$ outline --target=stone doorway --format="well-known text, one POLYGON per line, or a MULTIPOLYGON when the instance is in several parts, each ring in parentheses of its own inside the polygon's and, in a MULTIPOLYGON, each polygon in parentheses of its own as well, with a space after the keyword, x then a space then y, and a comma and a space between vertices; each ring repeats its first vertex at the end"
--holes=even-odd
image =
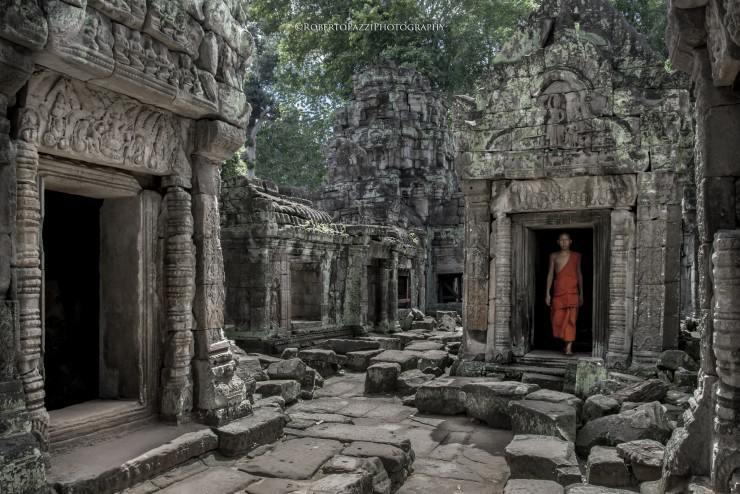
POLYGON ((161 260, 158 247, 157 222, 162 197, 156 192, 142 190, 137 180, 126 173, 89 167, 79 163, 53 160, 43 157, 39 164, 39 177, 42 206, 41 237, 42 349, 45 405, 49 411, 49 439, 52 450, 65 449, 89 434, 113 431, 151 419, 156 410, 161 361, 157 360, 159 341, 154 336, 161 315, 157 265, 161 260))
POLYGON ((99 262, 100 210, 103 200, 46 190, 43 230, 44 262, 44 368, 47 410, 51 411, 99 398, 99 320, 100 308, 99 285, 99 262))
POLYGON ((588 210, 540 213, 524 213, 511 215, 512 244, 511 249, 511 268, 512 306, 510 331, 513 356, 522 357, 532 350, 562 350, 562 343, 552 338, 549 317, 549 309, 544 302, 549 253, 558 249, 555 241, 560 231, 569 231, 574 241, 573 250, 581 253, 585 300, 578 317, 578 331, 573 351, 586 352, 603 359, 609 336, 608 327, 610 254, 610 210, 588 210))
POLYGON ((535 247, 532 251, 535 275, 534 316, 530 339, 532 350, 562 350, 563 342, 552 336, 550 317, 550 309, 545 303, 544 298, 550 253, 558 249, 556 242, 560 231, 567 231, 573 241, 572 250, 582 254, 581 265, 585 298, 584 304, 580 309, 578 315, 576 340, 573 346, 573 351, 591 353, 593 336, 593 272, 593 228, 570 228, 566 229, 542 229, 534 230, 535 247))
POLYGON ((322 290, 321 267, 319 262, 291 262, 290 267, 291 321, 321 321, 322 313, 322 303, 321 298, 322 290))

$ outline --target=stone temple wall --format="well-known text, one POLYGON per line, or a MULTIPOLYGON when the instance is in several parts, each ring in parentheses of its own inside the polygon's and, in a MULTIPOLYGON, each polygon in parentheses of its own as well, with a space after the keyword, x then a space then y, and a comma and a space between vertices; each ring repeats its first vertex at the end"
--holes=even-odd
POLYGON ((459 165, 465 199, 465 296, 463 308, 464 352, 469 359, 482 354, 487 360, 502 361, 529 353, 532 331, 548 331, 550 320, 533 320, 536 307, 546 294, 534 289, 547 272, 535 270, 537 252, 555 250, 555 245, 540 245, 538 235, 549 230, 586 229, 593 246, 593 292, 585 295, 593 315, 592 356, 605 358, 610 368, 652 366, 661 350, 678 346, 682 232, 681 205, 686 172, 692 167, 693 149, 688 81, 682 74, 665 72, 662 62, 608 1, 546 0, 499 53, 482 90, 474 97, 458 97, 452 115, 460 149, 459 165))
POLYGON ((407 271, 411 303, 417 305, 423 296, 425 253, 417 236, 394 226, 350 225, 332 222, 328 213, 315 209, 310 201, 281 195, 273 184, 237 176, 224 182, 222 194, 221 224, 226 276, 226 320, 229 336, 247 346, 278 350, 288 345, 309 344, 319 338, 368 330, 387 331, 395 328, 398 320, 398 272, 407 271))
MULTIPOLYGON (((45 483, 42 456, 63 424, 50 420, 45 405, 45 364, 43 298, 45 287, 44 256, 56 247, 42 243, 46 190, 101 200, 100 273, 100 355, 77 355, 68 357, 99 359, 101 395, 134 400, 135 420, 156 413, 164 420, 180 423, 193 418, 216 425, 251 412, 244 385, 234 374, 235 364, 223 334, 224 277, 219 234, 219 164, 243 143, 250 110, 241 84, 254 44, 246 26, 244 7, 238 2, 207 0, 181 2, 170 0, 4 0, 0 4, 0 315, 0 484, 7 493, 34 491, 45 483)), ((82 424, 87 434, 95 427, 82 424)))
POLYGON ((738 27, 740 8, 737 2, 692 0, 684 2, 671 2, 667 40, 672 64, 693 78, 696 103, 696 213, 698 254, 699 310, 703 330, 700 382, 685 426, 676 430, 670 442, 663 482, 666 489, 679 489, 690 475, 711 476, 713 488, 718 492, 736 492, 740 487, 740 163, 737 158, 740 121, 740 97, 736 91, 740 64, 740 31, 738 27))
POLYGON ((421 240, 427 245, 426 296, 421 308, 459 307, 459 302, 444 304, 439 300, 438 275, 462 273, 462 238, 463 202, 453 164, 454 140, 448 126, 448 107, 438 94, 430 90, 429 80, 412 69, 396 67, 393 62, 368 68, 353 77, 354 93, 347 102, 334 116, 334 132, 327 145, 329 173, 327 183, 316 195, 318 208, 332 212, 333 220, 345 223, 387 225, 420 230, 421 240))

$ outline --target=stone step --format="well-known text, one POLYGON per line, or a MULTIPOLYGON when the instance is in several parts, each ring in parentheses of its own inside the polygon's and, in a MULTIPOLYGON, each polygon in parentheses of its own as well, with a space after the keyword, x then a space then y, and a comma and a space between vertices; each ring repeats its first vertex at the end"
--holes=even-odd
POLYGON ((209 427, 199 424, 188 424, 175 427, 159 423, 117 438, 113 438, 84 447, 77 448, 72 452, 51 456, 51 468, 47 472, 47 483, 60 494, 106 494, 121 490, 172 468, 218 447, 218 437, 209 427))
POLYGON ((505 364, 487 363, 485 366, 485 373, 499 373, 504 374, 507 380, 521 380, 524 373, 532 374, 536 374, 554 376, 564 378, 566 371, 565 367, 549 366, 542 366, 515 364, 505 364))

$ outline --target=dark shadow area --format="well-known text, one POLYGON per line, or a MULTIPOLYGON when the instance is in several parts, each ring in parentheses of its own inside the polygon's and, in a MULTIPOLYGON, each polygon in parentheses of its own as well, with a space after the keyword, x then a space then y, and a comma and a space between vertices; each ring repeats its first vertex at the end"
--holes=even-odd
POLYGON ((44 193, 43 248, 44 276, 44 315, 45 327, 44 344, 45 402, 48 411, 99 398, 99 275, 100 211, 103 201, 96 199, 50 191, 44 193))
POLYGON ((537 248, 535 256, 536 292, 534 314, 534 333, 532 337, 532 349, 562 351, 564 345, 563 341, 553 337, 550 319, 550 309, 545 303, 546 286, 550 252, 556 252, 559 248, 556 242, 559 235, 562 231, 567 231, 571 236, 572 241, 571 250, 582 255, 581 264, 584 292, 584 303, 578 312, 576 339, 573 345, 573 352, 591 352, 592 346, 593 307, 594 303, 593 296, 593 228, 574 228, 572 229, 549 229, 535 230, 537 248))

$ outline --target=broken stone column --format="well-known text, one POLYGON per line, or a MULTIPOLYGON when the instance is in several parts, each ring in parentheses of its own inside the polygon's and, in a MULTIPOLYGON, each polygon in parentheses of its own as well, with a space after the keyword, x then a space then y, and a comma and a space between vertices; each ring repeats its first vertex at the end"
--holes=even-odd
POLYGON ((714 238, 713 270, 714 278, 714 352, 716 356, 719 381, 717 389, 711 464, 711 475, 712 483, 717 492, 730 492, 730 480, 740 469, 740 352, 740 307, 738 303, 740 299, 740 230, 718 232, 714 238))

